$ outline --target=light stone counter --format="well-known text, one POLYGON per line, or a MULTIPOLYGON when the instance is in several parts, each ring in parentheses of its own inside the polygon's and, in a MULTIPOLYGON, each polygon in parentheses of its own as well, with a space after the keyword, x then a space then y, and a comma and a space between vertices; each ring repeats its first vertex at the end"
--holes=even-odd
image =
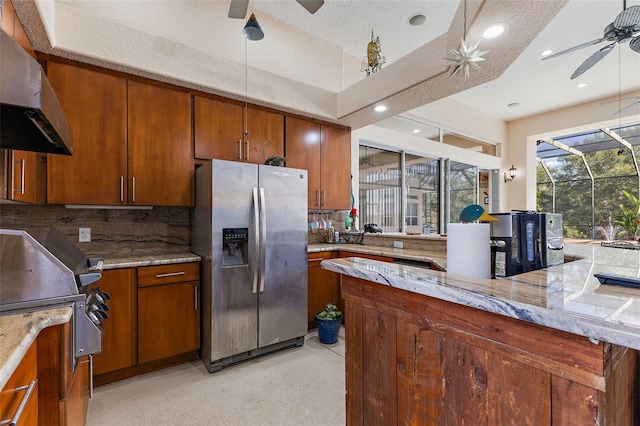
POLYGON ((201 257, 193 253, 189 252, 187 247, 177 246, 160 243, 130 243, 126 244, 120 243, 90 243, 80 248, 90 257, 99 257, 104 258, 104 262, 103 269, 113 269, 178 263, 197 262, 201 261, 201 257))
POLYGON ((378 256, 390 257, 396 259, 410 260, 435 264, 442 269, 446 269, 446 252, 426 249, 402 249, 387 247, 370 245, 348 244, 313 244, 308 246, 308 253, 314 253, 330 251, 341 251, 366 254, 378 256))
POLYGON ((72 307, 61 307, 57 308, 45 309, 32 312, 23 312, 11 315, 6 315, 0 316, 0 389, 3 388, 17 367, 32 344, 34 344, 38 335, 44 328, 65 323, 70 320, 73 312, 72 307))
POLYGON ((565 257, 582 259, 545 269, 502 279, 478 279, 420 268, 358 258, 348 258, 324 260, 321 267, 331 271, 467 306, 588 337, 595 342, 600 340, 640 350, 640 290, 600 284, 593 274, 602 273, 640 277, 640 251, 618 249, 568 243, 565 247, 565 257))

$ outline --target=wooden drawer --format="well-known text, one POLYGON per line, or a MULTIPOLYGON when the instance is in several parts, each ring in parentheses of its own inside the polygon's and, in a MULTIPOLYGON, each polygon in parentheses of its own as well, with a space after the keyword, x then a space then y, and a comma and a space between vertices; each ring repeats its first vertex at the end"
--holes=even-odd
POLYGON ((191 263, 185 263, 164 265, 143 267, 139 267, 137 273, 138 283, 138 287, 145 287, 173 283, 193 281, 199 281, 199 262, 193 262, 191 263))
POLYGON ((34 342, 6 384, 0 396, 0 421, 11 419, 15 414, 22 399, 26 397, 27 388, 34 381, 35 385, 19 419, 19 424, 28 425, 33 425, 38 423, 38 388, 36 379, 37 375, 37 344, 34 342))

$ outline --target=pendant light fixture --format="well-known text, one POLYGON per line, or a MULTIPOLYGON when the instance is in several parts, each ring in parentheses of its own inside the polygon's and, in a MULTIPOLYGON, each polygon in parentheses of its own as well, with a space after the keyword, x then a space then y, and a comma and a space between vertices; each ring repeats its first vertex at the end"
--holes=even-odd
POLYGON ((464 80, 469 80, 470 69, 481 70, 481 68, 477 63, 485 60, 482 56, 490 51, 480 51, 478 48, 480 40, 474 44, 468 44, 467 38, 467 0, 464 0, 464 6, 463 17, 464 21, 463 34, 461 41, 461 45, 460 49, 450 49, 450 51, 453 55, 453 58, 444 58, 453 63, 449 77, 450 78, 460 72, 464 75, 464 80))
POLYGON ((256 18, 254 13, 252 13, 242 31, 245 38, 249 40, 256 41, 260 40, 264 38, 264 33, 261 28, 256 18))

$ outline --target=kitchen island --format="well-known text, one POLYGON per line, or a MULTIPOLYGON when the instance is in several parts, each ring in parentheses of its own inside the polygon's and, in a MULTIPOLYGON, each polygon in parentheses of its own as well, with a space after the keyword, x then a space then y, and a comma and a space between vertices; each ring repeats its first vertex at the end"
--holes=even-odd
POLYGON ((640 413, 640 290, 600 285, 593 274, 600 272, 636 276, 640 267, 640 252, 572 244, 565 248, 567 258, 578 260, 542 270, 498 280, 474 279, 442 272, 352 257, 322 261, 322 268, 341 274, 341 291, 345 301, 347 409, 348 424, 602 424, 629 425, 638 424, 640 413))

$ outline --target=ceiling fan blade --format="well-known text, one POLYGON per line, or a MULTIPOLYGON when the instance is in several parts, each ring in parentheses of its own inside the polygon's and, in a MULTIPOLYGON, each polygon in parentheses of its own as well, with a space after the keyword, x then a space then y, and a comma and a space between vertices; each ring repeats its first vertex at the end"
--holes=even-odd
POLYGON ((613 23, 614 27, 623 30, 631 29, 639 25, 640 25, 640 6, 636 5, 637 6, 632 6, 622 11, 615 19, 613 23))
POLYGON ((324 3, 324 0, 295 0, 311 14, 313 14, 317 12, 324 3))
POLYGON ((578 67, 570 78, 572 80, 576 78, 581 75, 593 66, 607 55, 615 46, 616 42, 614 42, 604 47, 596 52, 590 56, 578 67))
POLYGON ((541 59, 544 60, 554 58, 574 51, 590 46, 597 44, 607 39, 603 37, 603 38, 598 39, 587 42, 573 47, 557 53, 547 56, 541 59))
POLYGON ((246 16, 249 0, 231 0, 228 15, 229 18, 244 19, 246 16))
POLYGON ((638 101, 633 103, 632 103, 629 105, 612 114, 612 115, 616 115, 620 114, 625 111, 634 107, 640 106, 640 101, 638 101))

